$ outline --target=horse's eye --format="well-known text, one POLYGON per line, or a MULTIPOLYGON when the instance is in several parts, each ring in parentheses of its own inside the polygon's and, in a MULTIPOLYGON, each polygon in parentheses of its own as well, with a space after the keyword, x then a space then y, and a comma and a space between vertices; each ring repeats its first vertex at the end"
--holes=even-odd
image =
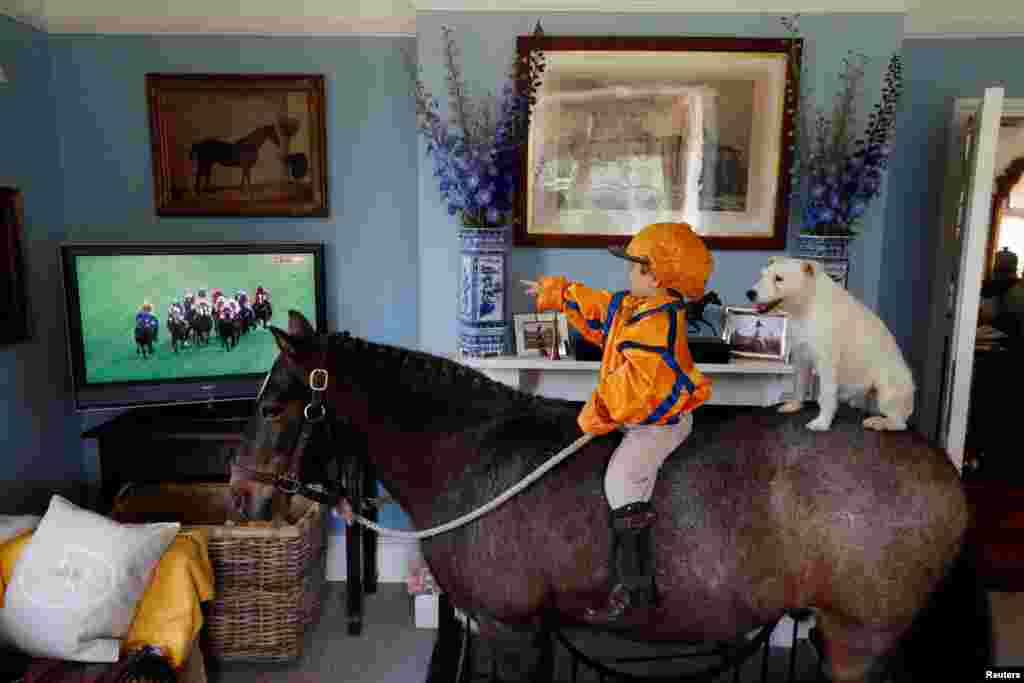
POLYGON ((283 413, 283 406, 279 404, 271 402, 261 403, 259 410, 260 416, 265 420, 272 420, 280 417, 283 413))
POLYGON ((783 282, 783 277, 779 275, 776 275, 775 278, 775 282, 779 283, 783 282))

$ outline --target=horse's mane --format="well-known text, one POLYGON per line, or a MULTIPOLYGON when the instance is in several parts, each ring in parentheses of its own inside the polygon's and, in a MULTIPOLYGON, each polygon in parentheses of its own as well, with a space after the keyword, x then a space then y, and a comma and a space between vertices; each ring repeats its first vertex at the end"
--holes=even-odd
POLYGON ((468 428, 501 416, 530 414, 537 415, 549 414, 561 417, 568 413, 577 414, 580 406, 578 402, 543 397, 518 390, 487 377, 484 373, 448 358, 403 347, 373 342, 343 332, 333 336, 333 343, 340 349, 344 359, 342 366, 352 382, 371 393, 393 392, 389 411, 400 423, 410 427, 429 418, 435 429, 444 423, 448 429, 468 428), (399 401, 398 392, 405 395, 399 401))

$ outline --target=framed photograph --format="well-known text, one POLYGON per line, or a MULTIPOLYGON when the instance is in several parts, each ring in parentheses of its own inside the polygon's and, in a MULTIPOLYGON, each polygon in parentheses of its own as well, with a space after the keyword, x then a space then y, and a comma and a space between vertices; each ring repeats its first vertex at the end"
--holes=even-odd
POLYGON ((569 333, 568 319, 564 314, 548 313, 534 313, 532 314, 515 314, 514 323, 516 338, 516 352, 519 357, 548 357, 553 344, 557 339, 559 358, 570 358, 569 333))
POLYGON ((786 361, 789 353, 787 336, 788 316, 782 313, 759 313, 753 308, 730 307, 724 308, 723 329, 722 338, 729 344, 731 352, 737 356, 786 361))
POLYGON ((515 241, 516 246, 597 247, 625 243, 646 224, 663 221, 688 222, 712 249, 781 249, 785 246, 796 112, 795 74, 799 72, 801 41, 792 39, 653 37, 518 37, 520 58, 539 47, 546 65, 523 152, 515 241))
POLYGON ((0 187, 0 229, 2 233, 0 240, 0 319, 0 345, 13 344, 29 339, 28 310, 22 247, 24 224, 23 201, 21 192, 15 188, 0 187))
POLYGON ((146 86, 149 108, 156 214, 164 216, 329 216, 327 174, 324 76, 313 74, 284 75, 146 74, 146 86))

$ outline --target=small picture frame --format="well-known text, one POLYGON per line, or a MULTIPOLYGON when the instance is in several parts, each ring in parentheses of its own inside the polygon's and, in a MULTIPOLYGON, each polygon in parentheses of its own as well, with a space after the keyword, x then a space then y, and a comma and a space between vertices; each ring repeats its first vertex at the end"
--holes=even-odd
POLYGON ((570 353, 568 320, 564 314, 556 313, 528 313, 514 315, 514 323, 516 338, 516 351, 518 357, 551 357, 551 345, 557 341, 559 358, 568 358, 570 353))
POLYGON ((756 309, 727 306, 724 311, 722 339, 729 344, 732 354, 737 356, 781 361, 785 362, 789 356, 788 331, 788 316, 783 313, 758 313, 756 309))

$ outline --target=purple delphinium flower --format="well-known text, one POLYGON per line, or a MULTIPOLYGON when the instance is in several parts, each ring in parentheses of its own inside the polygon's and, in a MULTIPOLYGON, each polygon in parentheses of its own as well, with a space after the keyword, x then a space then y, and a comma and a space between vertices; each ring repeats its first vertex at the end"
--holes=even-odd
MULTIPOLYGON (((407 60, 414 77, 418 128, 427 141, 427 152, 434 164, 434 175, 439 178, 438 187, 450 215, 458 215, 463 225, 474 227, 496 226, 509 222, 518 179, 521 150, 527 139, 528 119, 544 67, 543 53, 537 48, 526 59, 515 59, 509 80, 502 89, 502 95, 495 103, 491 98, 471 99, 462 78, 457 49, 450 27, 443 27, 448 88, 451 114, 448 123, 438 113, 438 103, 423 84, 408 54, 407 60)), ((535 40, 543 37, 543 31, 538 21, 533 36, 535 40)))
MULTIPOLYGON (((858 138, 855 132, 857 123, 856 106, 869 57, 851 52, 843 61, 842 84, 829 115, 819 107, 809 108, 803 93, 799 98, 804 120, 796 122, 798 137, 798 169, 792 172, 797 199, 801 188, 806 188, 806 196, 802 197, 804 221, 801 231, 810 234, 835 233, 853 235, 869 204, 880 191, 892 148, 897 106, 902 92, 902 65, 899 55, 892 56, 887 67, 879 102, 868 116, 864 131, 858 138)), ((783 26, 793 38, 800 38, 798 15, 782 19, 783 26)))

